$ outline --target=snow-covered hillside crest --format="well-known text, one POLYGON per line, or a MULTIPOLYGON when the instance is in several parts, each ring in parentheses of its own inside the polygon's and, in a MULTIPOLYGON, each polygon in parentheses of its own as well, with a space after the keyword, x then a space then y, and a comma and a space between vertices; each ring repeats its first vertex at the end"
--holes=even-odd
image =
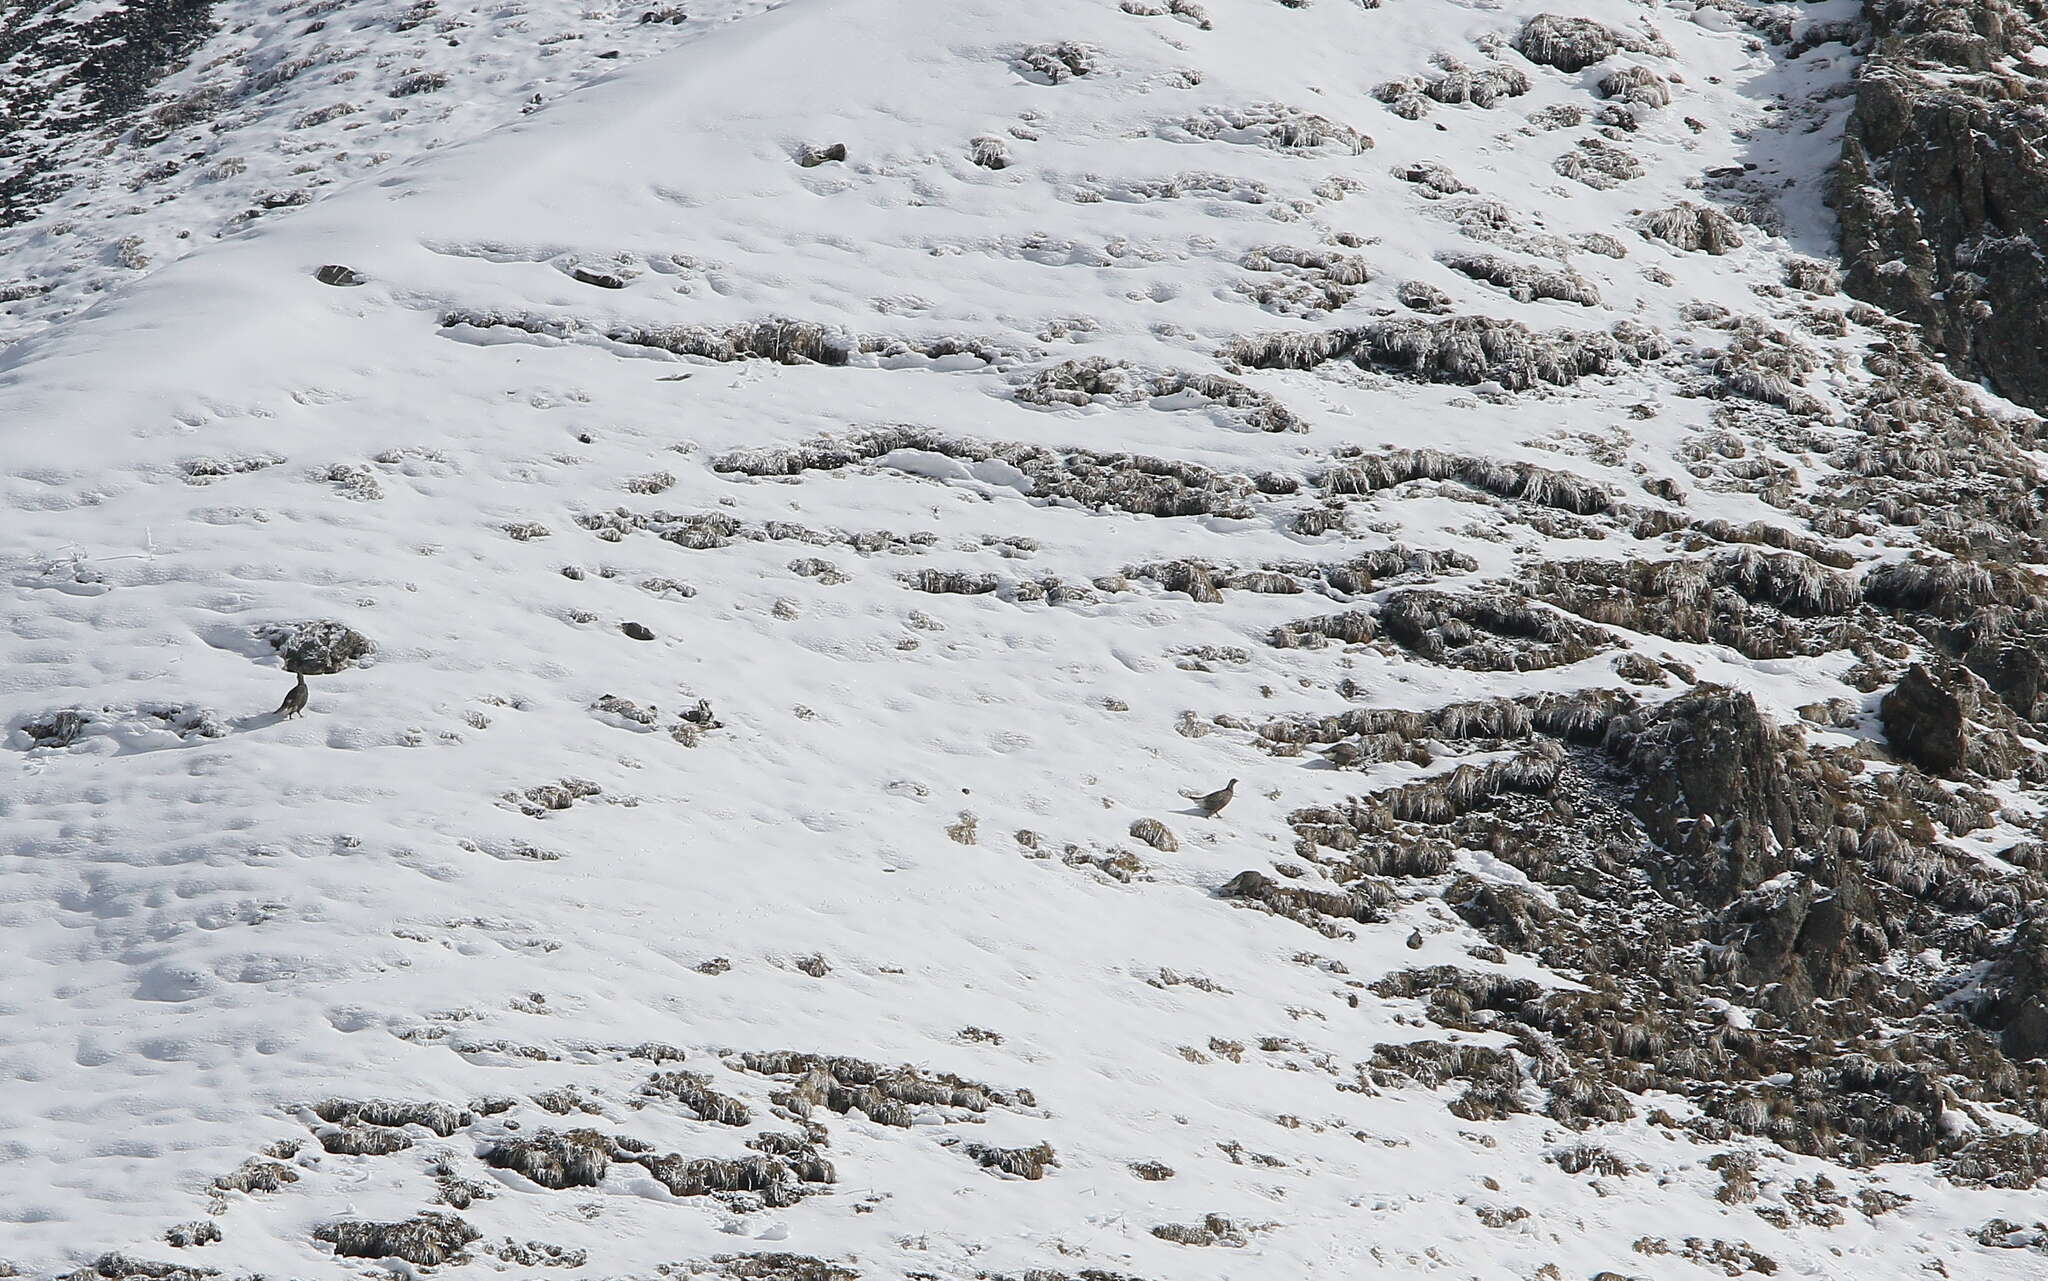
POLYGON ((377 1273, 797 1278, 2032 1276, 2048 1237, 2033 1182, 2048 1166, 2048 925, 2042 924, 2039 420, 1947 377, 1910 329, 1837 293, 1825 192, 1857 66, 1857 5, 1403 0, 728 5, 674 22, 590 9, 605 32, 664 28, 530 100, 542 50, 581 12, 225 4, 214 33, 98 151, 94 176, 0 239, 13 345, 0 350, 0 502, 6 511, 0 868, 11 975, 0 995, 1 1257, 29 1276, 332 1277, 377 1273), (333 178, 248 219, 248 173, 296 151, 333 178), (470 77, 462 100, 392 94, 401 73, 470 77), (335 159, 360 116, 388 159, 335 159), (213 78, 232 112, 172 114, 213 78), (304 672, 305 714, 270 711, 304 672), (1238 780, 1214 818, 1193 799, 1238 780))

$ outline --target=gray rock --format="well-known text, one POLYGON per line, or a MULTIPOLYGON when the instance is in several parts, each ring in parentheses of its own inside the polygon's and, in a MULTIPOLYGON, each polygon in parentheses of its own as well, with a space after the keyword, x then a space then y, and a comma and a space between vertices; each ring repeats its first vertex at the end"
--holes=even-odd
POLYGON ((256 636, 272 646, 289 672, 306 675, 330 675, 351 667, 375 652, 375 644, 359 632, 335 620, 311 620, 295 623, 267 625, 256 629, 256 636))

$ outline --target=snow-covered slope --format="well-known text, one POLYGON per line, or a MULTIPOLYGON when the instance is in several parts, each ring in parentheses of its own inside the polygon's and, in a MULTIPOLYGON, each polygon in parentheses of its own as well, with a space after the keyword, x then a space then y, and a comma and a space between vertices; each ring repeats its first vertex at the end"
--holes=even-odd
MULTIPOLYGON (((1987 673, 1933 598, 2023 592, 2033 533, 2004 496, 2033 486, 2032 420, 1944 379, 1904 329, 1833 294, 1823 190, 1856 61, 1847 44, 1800 39, 1856 7, 1575 1, 1562 28, 1533 0, 1147 3, 791 0, 627 26, 642 43, 529 102, 558 5, 474 11, 454 33, 353 25, 335 78, 305 28, 376 6, 270 9, 236 75, 313 57, 295 79, 236 98, 233 118, 119 143, 101 176, 0 240, 18 342, 0 352, 0 498, 7 512, 0 874, 11 963, 0 998, 2 1257, 31 1273, 356 1275, 368 1264, 596 1276, 1167 1278, 2032 1275, 2038 1064, 2026 1065, 2036 757, 2021 677, 1987 673), (1919 660, 1963 718, 1961 760, 1887 749, 1879 698, 1919 660), (438 41, 473 71, 466 90, 389 97, 438 41), (192 156, 151 203, 114 194, 155 149, 192 156), (275 716, 288 665, 313 673, 304 717, 275 716), (235 216, 306 165, 309 198, 235 216), (1217 818, 1188 798, 1238 780, 1217 818)), ((212 42, 163 94, 183 102, 203 83, 212 42)))

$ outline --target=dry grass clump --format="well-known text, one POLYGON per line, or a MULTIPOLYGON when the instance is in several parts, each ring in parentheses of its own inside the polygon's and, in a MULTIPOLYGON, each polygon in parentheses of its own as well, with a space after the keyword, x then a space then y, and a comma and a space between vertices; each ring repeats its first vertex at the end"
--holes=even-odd
POLYGON ((1450 253, 1439 255, 1438 261, 1461 274, 1502 288, 1518 301, 1527 302, 1543 299, 1565 301, 1588 307, 1601 305, 1600 294, 1592 283, 1569 269, 1553 269, 1512 261, 1497 255, 1485 253, 1450 253))
POLYGON ((349 1100, 331 1098, 312 1105, 311 1110, 323 1121, 342 1125, 354 1123, 385 1127, 419 1125, 444 1138, 476 1121, 472 1109, 437 1102, 375 1099, 369 1100, 349 1100))
POLYGON ((613 330, 606 335, 615 342, 661 349, 680 355, 695 356, 726 363, 759 358, 787 365, 806 364, 845 365, 857 344, 850 336, 822 325, 788 319, 776 318, 715 329, 701 326, 682 326, 613 330))
POLYGON ((751 1113, 744 1103, 712 1088, 709 1077, 699 1073, 678 1071, 655 1074, 642 1085, 641 1093, 673 1099, 694 1111, 701 1120, 731 1126, 744 1126, 750 1123, 751 1113))
POLYGON ((1229 1247, 1242 1247, 1249 1244, 1250 1239, 1243 1228, 1227 1217, 1210 1213, 1198 1224, 1165 1224, 1151 1228, 1152 1236, 1177 1244, 1200 1247, 1222 1246, 1229 1247))
POLYGON ((1268 635, 1268 644, 1278 648, 1317 648, 1331 640, 1346 644, 1361 644, 1373 640, 1378 634, 1378 624, 1373 614, 1365 610, 1352 610, 1337 614, 1304 619, 1274 627, 1268 635))
POLYGON ((1600 97, 1621 100, 1638 105, 1661 108, 1670 105, 1673 95, 1669 82, 1661 75, 1643 66, 1630 66, 1609 72, 1602 77, 1597 87, 1600 97))
POLYGON ((1744 317, 1732 327, 1729 344, 1711 365, 1723 393, 1780 406, 1795 414, 1813 415, 1826 413, 1820 400, 1802 389, 1805 378, 1822 366, 1821 356, 1796 338, 1759 317, 1744 317))
POLYGON ((1135 820, 1130 826, 1129 833, 1133 838, 1141 840, 1156 850, 1163 852, 1176 852, 1179 848, 1178 841, 1171 829, 1159 820, 1147 817, 1135 820))
POLYGON ((1362 367, 1376 367, 1429 382, 1467 385, 1491 381, 1516 392, 1542 385, 1568 385, 1587 375, 1608 373, 1664 354, 1665 344, 1653 331, 1624 320, 1609 333, 1560 330, 1536 331, 1513 320, 1462 316, 1438 320, 1404 317, 1387 318, 1355 329, 1256 335, 1236 339, 1224 349, 1224 358, 1252 368, 1305 369, 1345 356, 1362 367))
POLYGON ((1029 1148, 999 1148, 977 1143, 969 1143, 964 1150, 984 1168, 1034 1181, 1042 1179, 1048 1168, 1057 1167, 1059 1163, 1050 1143, 1042 1142, 1029 1148))
POLYGON ((1260 872, 1248 868, 1217 889, 1218 897, 1243 902, 1298 922, 1330 937, 1348 937, 1350 933, 1334 923, 1340 921, 1374 924, 1387 920, 1386 910, 1396 898, 1391 887, 1382 882, 1366 880, 1350 891, 1322 890, 1283 884, 1260 872))
POLYGON ((1373 139, 1353 128, 1299 108, 1277 102, 1261 102, 1237 108, 1209 107, 1200 115, 1184 119, 1178 127, 1182 133, 1204 141, 1218 141, 1267 146, 1282 151, 1307 152, 1331 143, 1355 155, 1374 147, 1373 139))
POLYGON ((1597 190, 1609 190, 1625 182, 1642 177, 1645 171, 1640 162, 1626 152, 1601 138, 1591 137, 1578 140, 1576 149, 1560 156, 1553 163, 1554 170, 1562 176, 1597 190))
POLYGON ((454 1214, 424 1210, 405 1221, 383 1223, 358 1220, 342 1220, 322 1225, 312 1232, 314 1239, 330 1244, 337 1256, 368 1259, 397 1258, 418 1266, 434 1266, 466 1259, 465 1246, 481 1238, 481 1232, 454 1214))
POLYGON ((992 1106, 1031 1107, 1036 1103, 1028 1090, 1003 1091, 945 1073, 928 1073, 911 1066, 887 1067, 850 1057, 791 1051, 742 1053, 733 1065, 768 1076, 796 1078, 793 1084, 771 1096, 775 1103, 802 1117, 820 1108, 842 1114, 857 1110, 883 1125, 908 1126, 913 1118, 913 1107, 959 1108, 979 1114, 992 1106))
POLYGON ((971 162, 980 167, 997 171, 1007 168, 1010 163, 1010 154, 1007 142, 1002 138, 990 135, 974 137, 969 143, 968 156, 971 162))
POLYGON ((1019 52, 1012 60, 1019 70, 1035 76, 1047 83, 1057 84, 1073 78, 1088 76, 1098 69, 1099 50, 1092 46, 1070 40, 1032 45, 1019 52))
POLYGON ((1607 634, 1556 611, 1532 605, 1528 600, 1508 593, 1458 594, 1412 589, 1391 595, 1379 610, 1378 623, 1387 636, 1422 658, 1449 666, 1486 671, 1535 671, 1580 661, 1614 645, 1607 634))
POLYGON ((559 1133, 545 1128, 529 1136, 503 1138, 481 1152, 481 1159, 493 1168, 513 1170, 546 1189, 561 1190, 572 1187, 595 1187, 602 1183, 616 1149, 612 1141, 592 1130, 577 1130, 559 1133))
POLYGON ((1606 26, 1590 19, 1542 13, 1528 20, 1515 37, 1513 47, 1531 62, 1569 72, 1576 72, 1605 60, 1623 48, 1623 37, 1606 26))
POLYGON ((1729 645, 1749 658, 1766 659, 1825 652, 1844 646, 1853 637, 1840 626, 1814 627, 1803 620, 1841 617, 1854 611, 1860 597, 1855 581, 1794 552, 1769 554, 1745 546, 1710 558, 1661 561, 1553 561, 1536 568, 1535 595, 1592 621, 1678 640, 1729 645))
POLYGON ((1718 257, 1744 245, 1734 221, 1720 210, 1688 201, 1682 201, 1675 206, 1646 215, 1638 225, 1645 238, 1660 240, 1686 252, 1705 252, 1718 257))
POLYGON ((759 476, 785 476, 852 465, 881 457, 897 449, 924 450, 971 462, 1000 460, 1018 468, 1031 480, 1030 496, 1043 500, 1065 499, 1090 508, 1111 507, 1131 513, 1158 516, 1212 515, 1240 519, 1252 516, 1251 497, 1258 491, 1253 479, 1215 472, 1198 464, 1138 455, 1055 449, 1019 443, 988 444, 905 428, 883 428, 841 437, 821 437, 793 446, 740 450, 712 459, 713 470, 759 476))
POLYGON ((1825 296, 1836 295, 1840 289, 1840 270, 1835 264, 1815 259, 1795 258, 1786 261, 1784 282, 1790 287, 1825 296))

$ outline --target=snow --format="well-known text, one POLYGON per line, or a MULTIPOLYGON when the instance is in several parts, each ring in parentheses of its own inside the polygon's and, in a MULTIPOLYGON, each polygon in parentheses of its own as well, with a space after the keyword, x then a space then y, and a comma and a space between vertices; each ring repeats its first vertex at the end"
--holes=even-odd
MULTIPOLYGON (((1404 543, 1466 552, 1495 577, 1542 540, 1428 484, 1384 502, 1373 527, 1312 541, 1276 517, 1159 519, 1047 500, 1017 465, 906 448, 842 469, 750 480, 710 465, 730 452, 899 423, 976 440, 1147 454, 1230 472, 1306 474, 1341 446, 1427 446, 1569 469, 1643 495, 1709 413, 1649 369, 1534 397, 1334 370, 1240 374, 1309 418, 1308 433, 1263 433, 1175 401, 1040 408, 1012 399, 1009 373, 1086 355, 1203 372, 1236 334, 1358 323, 1413 277, 1448 290, 1463 311, 1587 329, 1634 317, 1678 331, 1687 301, 1746 308, 1804 241, 1756 234, 1727 260, 1665 254, 1627 231, 1633 212, 1683 199, 1688 178, 1783 141, 1745 138, 1781 71, 1715 9, 1649 9, 1687 74, 1676 106, 1640 114, 1645 178, 1599 193, 1551 170, 1578 132, 1523 129, 1547 105, 1596 106, 1585 78, 1542 71, 1512 110, 1449 106, 1403 121, 1368 92, 1548 8, 1541 3, 1209 1, 1216 30, 1081 2, 795 0, 693 8, 686 28, 635 29, 635 57, 582 68, 521 114, 581 5, 480 10, 448 60, 478 74, 431 122, 384 106, 312 203, 213 233, 302 148, 289 124, 328 97, 309 88, 254 104, 231 138, 249 173, 133 213, 107 211, 117 173, 4 241, 8 274, 62 283, 8 310, 18 342, 0 351, 0 555, 14 605, 0 634, 0 912, 13 962, 0 1002, 0 1134, 15 1188, 0 1206, 0 1256, 52 1276, 112 1250, 279 1277, 359 1275, 310 1236, 333 1218, 401 1219, 430 1204, 437 1158, 477 1178, 491 1136, 587 1124, 693 1156, 744 1156, 780 1083, 731 1066, 736 1052, 796 1049, 916 1065, 1036 1096, 980 1115, 931 1108, 906 1130, 830 1114, 831 1194, 741 1215, 616 1163, 603 1186, 551 1192, 505 1171, 463 1215, 486 1235, 588 1252, 587 1276, 630 1277, 727 1252, 779 1248, 848 1262, 870 1276, 970 1277, 1095 1266, 1152 1278, 1691 1275, 1695 1266, 1634 1251, 1641 1236, 1748 1239, 1793 1276, 2031 1276, 2027 1252, 1981 1249, 1963 1229, 2030 1212, 2023 1193, 1957 1192, 1920 1167, 1856 1173, 1916 1200, 1828 1232, 1780 1230, 1714 1198, 1704 1149, 1640 1120, 1598 1137, 1655 1174, 1567 1177, 1541 1155, 1576 1137, 1542 1116, 1461 1124, 1427 1090, 1342 1090, 1376 1042, 1415 1039, 1416 1014, 1364 986, 1412 963, 1465 963, 1478 935, 1426 898, 1341 941, 1213 897, 1234 873, 1288 858, 1286 813, 1385 783, 1260 753, 1243 732, 1177 733, 1183 715, 1326 713, 1341 676, 1376 704, 1409 707, 1608 681, 1605 656, 1546 673, 1470 673, 1386 656, 1267 648, 1272 625, 1343 606, 1233 591, 1212 607, 1148 584, 1059 607, 1015 597, 1013 584, 1192 556, 1243 565, 1404 543), (1439 159, 1544 235, 1617 234, 1631 256, 1571 255, 1604 307, 1520 303, 1435 261, 1468 240, 1390 167, 1439 159), (857 354, 845 367, 709 362, 615 340, 633 327, 744 324, 775 316, 894 339, 985 338, 1037 354, 1013 367, 857 354), (297 1109, 326 1097, 471 1101, 500 1094, 519 1107, 388 1157, 323 1154, 297 1109), (1265 313, 1238 289, 1246 252, 1354 231, 1377 279, 1316 321, 1265 313), (290 681, 253 627, 336 618, 377 642, 371 660, 313 681, 303 719, 270 714, 290 681), (1184 120, 1278 101, 1372 134, 1375 148, 1280 151, 1234 132, 1203 141, 1184 120), (640 1097, 642 1042, 669 1043, 757 1114, 742 1132, 640 1097), (795 528, 696 550, 639 531, 607 542, 577 518, 625 507, 795 528), (305 1142, 284 1192, 209 1196, 210 1181, 284 1138, 305 1142), (101 294, 75 245, 140 234, 158 262, 101 294), (1024 46, 1061 39, 1100 49, 1096 73, 1046 85, 1016 69, 1024 46), (957 1146, 1049 1141, 1060 1164, 1039 1182, 984 1171, 957 1146), (1150 1231, 1217 1213, 1260 1229, 1237 1249, 1179 1246, 1150 1231), (981 596, 913 593, 898 576, 928 568, 997 574, 1005 589, 981 596), (1135 185, 1199 171, 1267 195, 1134 199, 1135 185), (22 725, 60 707, 97 718, 71 746, 32 746, 22 725), (600 789, 532 818, 516 795, 568 779, 600 789), (552 1117, 526 1100, 557 1085, 583 1089, 598 1114, 552 1117), (1145 871, 1128 884, 1063 854, 1135 850, 1145 871), (224 1241, 174 1252, 163 1229, 213 1213, 224 1241), (1237 801, 1210 821, 1179 796, 1235 775, 1237 801), (452 312, 543 317, 551 331, 439 324, 452 312), (156 705, 210 712, 219 737, 162 729, 156 705), (1008 136, 1013 164, 990 172, 967 158, 976 135, 1008 136), (722 723, 687 747, 669 732, 700 698, 722 723), (1147 816, 1177 833, 1179 852, 1156 853, 1128 835, 1147 816), (1612 458, 1584 443, 1653 401, 1612 458), (574 280, 592 262, 635 271, 619 291, 574 280), (653 726, 592 707, 610 694, 657 710, 653 726), (846 163, 798 167, 800 148, 842 141, 846 163), (1249 650, 1249 661, 1181 665, 1196 646, 1249 650), (365 273, 358 289, 314 282, 328 262, 365 273), (1527 1208, 1506 1231, 1475 1217, 1477 1205, 1527 1208), (194 459, 278 461, 192 477, 194 459), (791 569, 804 556, 831 562, 844 584, 791 569), (862 550, 865 532, 935 537, 862 550)), ((1832 660, 1753 663, 1722 649, 1650 643, 1783 713, 1847 691, 1832 660)), ((1771 520, 1752 494, 1697 491, 1694 515, 1771 520)), ((298 12, 231 38, 290 49, 298 12)), ((1630 27, 1645 6, 1582 0, 1573 10, 1630 27)), ((1612 540, 1557 538, 1560 555, 1627 556, 1612 540)), ((391 33, 365 31, 350 65, 375 66, 391 33)), ((1503 880, 1521 875, 1481 852, 1464 865, 1503 880)), ((1782 1182, 1826 1167, 1788 1156, 1782 1182)))

